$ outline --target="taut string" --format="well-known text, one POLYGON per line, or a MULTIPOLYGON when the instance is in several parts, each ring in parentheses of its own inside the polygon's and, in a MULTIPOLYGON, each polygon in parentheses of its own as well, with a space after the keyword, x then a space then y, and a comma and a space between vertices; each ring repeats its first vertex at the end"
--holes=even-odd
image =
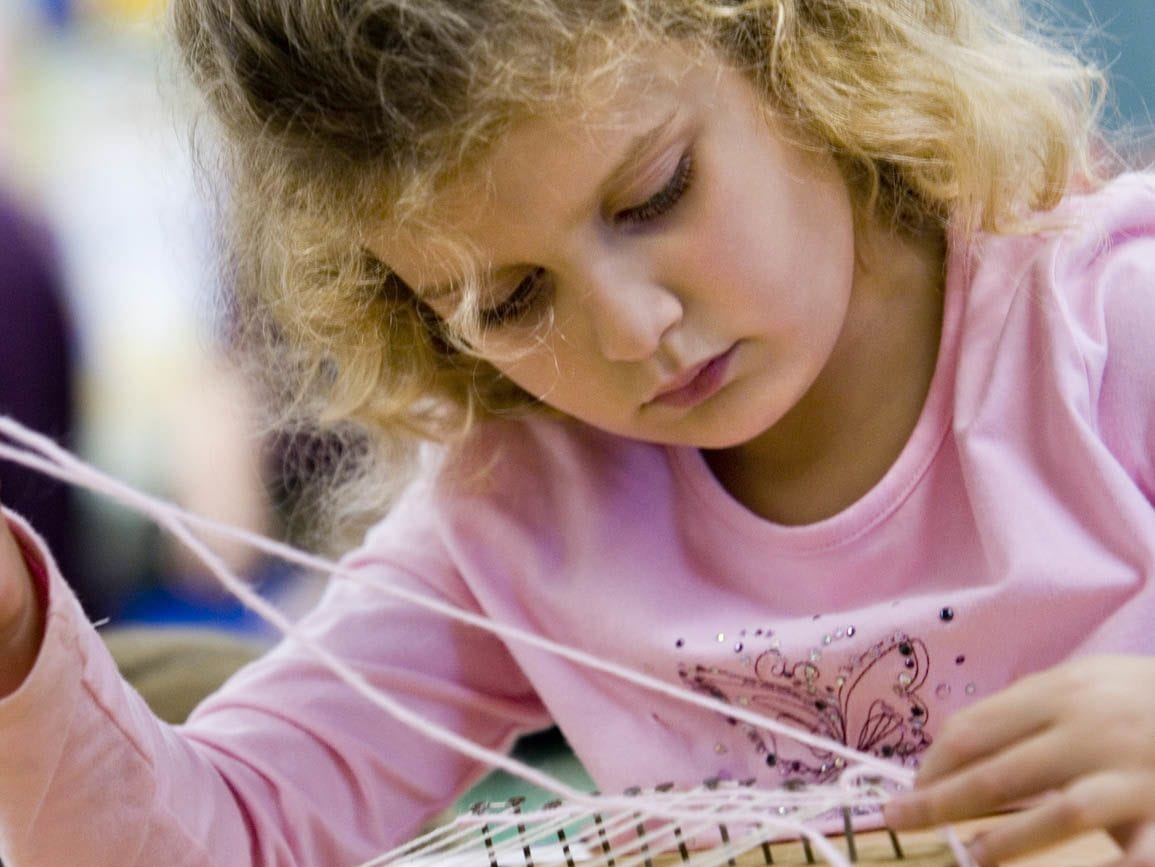
MULTIPOLYGON (((667 798, 654 806, 639 796, 589 795, 504 753, 491 750, 413 712, 373 686, 339 658, 298 629, 295 624, 233 572, 211 548, 194 534, 192 528, 246 544, 299 567, 362 583, 373 590, 452 619, 562 657, 583 666, 616 676, 636 685, 776 733, 822 751, 833 753, 852 762, 835 786, 815 787, 796 793, 779 792, 777 802, 798 810, 805 803, 822 811, 841 805, 876 806, 887 797, 876 786, 862 786, 862 778, 885 779, 903 788, 913 785, 914 772, 837 742, 661 680, 610 660, 400 587, 374 581, 338 563, 244 529, 208 519, 140 491, 90 466, 45 436, 32 431, 7 416, 0 416, 0 433, 17 445, 0 442, 0 456, 65 482, 86 488, 156 521, 191 550, 225 588, 286 637, 304 647, 341 680, 386 713, 434 741, 494 768, 499 768, 575 804, 634 817, 649 805, 649 816, 673 820, 703 818, 700 802, 689 812, 667 798)), ((801 816, 773 818, 774 825, 811 839, 832 864, 846 863, 825 838, 805 826, 801 816)), ((767 828, 766 805, 736 813, 732 799, 724 802, 727 821, 751 821, 767 828)))

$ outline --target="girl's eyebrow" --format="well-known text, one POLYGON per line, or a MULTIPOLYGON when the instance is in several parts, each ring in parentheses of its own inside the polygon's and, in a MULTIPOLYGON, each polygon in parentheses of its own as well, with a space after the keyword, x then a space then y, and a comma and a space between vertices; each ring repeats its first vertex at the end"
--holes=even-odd
MULTIPOLYGON (((668 134, 680 110, 676 106, 656 124, 634 136, 624 148, 621 157, 597 187, 596 198, 599 202, 607 196, 610 191, 627 183, 630 175, 648 155, 668 134)), ((460 294, 461 286, 456 282, 451 280, 446 282, 424 287, 413 287, 414 294, 427 302, 439 301, 460 294)))

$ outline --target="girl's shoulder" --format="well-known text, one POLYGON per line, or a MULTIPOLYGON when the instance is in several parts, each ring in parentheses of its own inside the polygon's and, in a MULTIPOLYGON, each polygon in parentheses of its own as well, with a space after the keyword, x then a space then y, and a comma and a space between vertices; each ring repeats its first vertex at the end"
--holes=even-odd
POLYGON ((507 548, 515 538, 529 546, 566 548, 574 540, 601 536, 616 516, 642 514, 655 491, 669 490, 673 473, 665 447, 627 439, 563 418, 536 416, 515 420, 497 420, 478 423, 459 447, 431 450, 423 466, 383 519, 370 529, 366 541, 371 550, 401 552, 407 563, 422 558, 434 565, 424 571, 434 574, 446 551, 481 550, 495 543, 507 548))
POLYGON ((1074 297, 1090 293, 1097 296, 1104 287, 1102 278, 1121 257, 1148 261, 1155 272, 1155 257, 1145 245, 1155 239, 1155 173, 1123 173, 1092 189, 1076 191, 1066 196, 1053 210, 1031 217, 1026 232, 979 235, 972 243, 959 245, 951 267, 958 272, 955 276, 968 284, 972 302, 984 296, 995 306, 1010 302, 1007 287, 1031 288, 1032 297, 1074 297))
POLYGON ((628 439, 567 418, 542 413, 511 420, 492 420, 479 423, 461 445, 442 455, 433 478, 432 490, 441 498, 475 500, 533 501, 541 504, 558 499, 570 499, 580 490, 606 494, 622 477, 634 477, 667 465, 663 447, 628 439))
POLYGON ((1057 297, 1069 299, 1073 311, 1081 310, 1096 318, 1094 311, 1104 313, 1124 302, 1136 287, 1147 297, 1153 297, 1149 289, 1155 279, 1155 173, 1128 173, 1116 177, 1093 190, 1068 196, 1054 212, 1055 227, 1043 231, 1040 238, 1041 248, 1035 262, 1036 284, 1046 284, 1057 297))
MULTIPOLYGON (((1066 197, 1055 210, 1054 215, 1059 225, 1049 233, 1070 239, 1083 237, 1094 242, 1101 248, 1109 248, 1111 237, 1102 234, 1130 228, 1140 234, 1149 234, 1155 230, 1155 172, 1130 172, 1116 176, 1089 190, 1073 192, 1066 197)), ((1044 226, 1049 221, 1044 217, 1044 226)))
POLYGON ((948 325, 960 359, 953 384, 956 394, 955 413, 969 416, 992 406, 993 394, 1021 394, 1025 384, 1037 391, 1044 379, 1054 384, 1054 393, 1095 413, 1104 407, 1105 384, 1126 385, 1127 394, 1150 393, 1146 379, 1123 382, 1111 372, 1148 369, 1149 335, 1155 326, 1155 173, 1123 174, 1094 189, 1070 194, 1053 210, 1039 216, 1039 227, 1031 232, 979 236, 971 246, 955 248, 951 264, 952 306, 948 305, 948 325))

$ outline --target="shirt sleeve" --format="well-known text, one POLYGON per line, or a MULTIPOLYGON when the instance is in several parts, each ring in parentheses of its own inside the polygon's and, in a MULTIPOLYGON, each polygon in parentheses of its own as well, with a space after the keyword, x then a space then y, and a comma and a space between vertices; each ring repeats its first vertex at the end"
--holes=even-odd
MULTIPOLYGON (((0 703, 0 736, 4 759, 0 783, 0 859, 24 867, 71 865, 334 865, 357 864, 407 839, 486 770, 395 720, 338 678, 297 640, 288 640, 239 674, 198 709, 185 727, 160 722, 124 680, 46 551, 38 547, 49 578, 46 638, 33 670, 19 690, 0 703)), ((489 635, 396 601, 381 590, 381 583, 395 581, 430 590, 427 583, 367 548, 347 560, 345 577, 333 578, 320 605, 297 626, 301 634, 341 659, 371 689, 382 690, 412 710, 486 746, 506 749, 520 732, 549 724, 543 708, 501 643, 489 635)), ((18 533, 34 538, 22 522, 12 519, 18 533)))

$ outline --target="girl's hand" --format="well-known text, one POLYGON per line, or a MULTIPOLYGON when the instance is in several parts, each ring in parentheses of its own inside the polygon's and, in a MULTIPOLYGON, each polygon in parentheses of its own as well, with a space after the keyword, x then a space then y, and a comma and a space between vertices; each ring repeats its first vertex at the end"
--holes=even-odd
POLYGON ((33 666, 42 640, 44 613, 20 548, 5 519, 0 514, 0 699, 9 695, 21 685, 33 666))
POLYGON ((1118 865, 1155 865, 1155 658, 1116 656, 1079 659, 1028 677, 1000 693, 963 710, 947 721, 922 765, 914 791, 896 797, 885 809, 886 820, 896 829, 934 826, 995 813, 1021 800, 1041 796, 1038 802, 1011 816, 970 844, 971 855, 982 865, 993 864, 1092 829, 1108 829, 1126 853, 1118 865))

